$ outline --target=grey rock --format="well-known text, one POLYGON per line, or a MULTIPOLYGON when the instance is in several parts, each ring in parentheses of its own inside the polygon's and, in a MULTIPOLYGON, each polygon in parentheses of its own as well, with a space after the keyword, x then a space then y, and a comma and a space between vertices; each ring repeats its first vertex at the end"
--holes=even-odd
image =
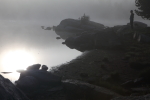
POLYGON ((39 70, 39 69, 41 66, 41 64, 34 64, 32 65, 28 67, 27 66, 27 70, 39 70))
POLYGON ((61 38, 66 39, 69 37, 72 37, 78 35, 76 34, 80 34, 85 31, 95 31, 93 30, 99 31, 105 28, 105 26, 99 23, 93 22, 94 21, 89 21, 89 23, 87 24, 83 24, 79 21, 81 20, 69 19, 65 19, 60 22, 60 23, 55 29, 56 34, 61 36, 61 38))
POLYGON ((67 93, 69 97, 67 98, 71 99, 73 98, 80 99, 78 98, 82 99, 80 98, 87 100, 87 99, 90 100, 102 100, 100 99, 106 100, 110 100, 112 98, 119 96, 118 94, 111 91, 105 88, 96 86, 94 85, 88 84, 90 83, 85 83, 80 81, 72 80, 66 80, 61 83, 64 85, 64 89, 66 90, 66 94, 67 93))
POLYGON ((148 95, 140 96, 130 96, 118 97, 110 100, 150 100, 150 94, 146 94, 148 95))
POLYGON ((54 86, 60 84, 61 82, 61 77, 55 75, 49 72, 40 70, 29 70, 25 71, 21 73, 18 81, 22 81, 24 78, 24 77, 28 76, 32 76, 33 77, 37 80, 38 80, 38 82, 42 85, 50 85, 54 86))
POLYGON ((48 70, 48 67, 46 65, 42 65, 42 66, 41 70, 46 71, 48 70))
POLYGON ((16 82, 17 87, 18 87, 23 90, 26 91, 32 91, 38 88, 39 86, 39 81, 35 78, 32 76, 26 76, 17 81, 16 82))
POLYGON ((51 30, 51 27, 48 27, 44 30, 51 30))
MULTIPOLYGON (((148 25, 142 22, 136 21, 134 21, 133 26, 134 24, 134 28, 146 28, 148 25)), ((130 23, 127 23, 127 25, 130 25, 130 23)))
POLYGON ((120 86, 122 86, 126 88, 130 88, 134 86, 134 81, 132 80, 130 80, 125 82, 120 86))
POLYGON ((21 90, 16 87, 15 86, 10 80, 5 78, 1 75, 0 76, 0 100, 29 100, 27 96, 26 98, 26 96, 21 90))

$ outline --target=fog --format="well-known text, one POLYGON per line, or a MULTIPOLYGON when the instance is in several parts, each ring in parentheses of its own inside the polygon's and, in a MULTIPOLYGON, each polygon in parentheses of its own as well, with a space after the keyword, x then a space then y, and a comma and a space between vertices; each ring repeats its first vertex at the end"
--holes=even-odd
MULTIPOLYGON (((105 26, 124 25, 128 23, 129 22, 130 10, 134 10, 138 8, 135 7, 135 1, 133 0, 73 0, 18 0, 0 0, 0 56, 0 70, 3 71, 7 71, 12 68, 15 70, 19 68, 15 68, 14 67, 13 65, 8 68, 4 67, 2 63, 3 58, 5 54, 10 51, 19 50, 24 50, 32 54, 33 55, 35 60, 34 63, 39 63, 48 65, 50 69, 50 67, 65 63, 73 59, 81 54, 79 51, 67 48, 66 46, 61 44, 64 40, 56 40, 57 35, 52 31, 41 30, 41 26, 53 26, 53 25, 57 26, 63 19, 70 18, 78 19, 79 17, 83 16, 84 13, 89 16, 90 16, 90 20, 93 21, 104 24, 105 26)), ((135 20, 137 21, 141 21, 146 23, 150 26, 149 21, 143 19, 135 14, 135 20)), ((22 66, 19 67, 21 70, 22 66)))
MULTIPOLYGON (((68 18, 73 18, 77 19, 83 15, 85 12, 85 14, 90 16, 91 20, 100 22, 101 23, 106 24, 106 26, 112 26, 118 24, 126 24, 129 19, 130 11, 131 9, 134 10, 136 9, 135 4, 135 0, 89 0, 64 0, 1 0, 0 3, 0 19, 3 20, 23 20, 28 21, 43 22, 50 23, 56 25, 63 19, 68 18)), ((141 17, 135 16, 135 20, 142 20, 141 17)))

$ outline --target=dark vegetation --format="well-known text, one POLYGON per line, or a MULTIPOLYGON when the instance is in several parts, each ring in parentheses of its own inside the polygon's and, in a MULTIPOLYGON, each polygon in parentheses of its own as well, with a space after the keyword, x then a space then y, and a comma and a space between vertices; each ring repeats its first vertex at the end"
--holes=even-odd
MULTIPOLYGON (((115 49, 108 48, 110 49, 105 49, 101 48, 101 50, 92 50, 80 57, 79 57, 72 61, 66 64, 60 66, 56 69, 53 69, 53 72, 58 75, 62 75, 64 80, 65 79, 75 79, 87 82, 91 84, 92 84, 104 87, 114 91, 122 95, 130 95, 134 92, 127 88, 121 85, 124 83, 130 80, 134 80, 138 78, 143 77, 147 79, 149 79, 150 75, 150 43, 143 43, 139 42, 136 40, 134 40, 132 36, 134 32, 129 30, 130 31, 130 35, 128 36, 124 36, 125 38, 127 37, 127 39, 123 42, 124 44, 122 48, 114 50, 115 49)), ((149 35, 150 33, 150 28, 148 27, 149 28, 139 29, 135 31, 142 33, 141 34, 149 35)), ((142 83, 141 85, 144 87, 150 86, 150 84, 146 84, 142 83)), ((143 91, 141 94, 144 93, 143 91)))
POLYGON ((81 18, 80 20, 82 24, 88 24, 89 20, 90 22, 90 17, 84 14, 81 18))
POLYGON ((148 0, 135 0, 135 3, 138 8, 138 10, 135 10, 136 14, 140 16, 145 19, 150 19, 150 5, 149 7, 150 1, 148 0))

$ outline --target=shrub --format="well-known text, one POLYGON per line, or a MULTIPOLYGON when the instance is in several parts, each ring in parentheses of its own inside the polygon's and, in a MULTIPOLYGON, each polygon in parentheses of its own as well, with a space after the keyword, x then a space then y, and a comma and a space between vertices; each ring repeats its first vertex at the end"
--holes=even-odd
POLYGON ((90 20, 90 17, 85 15, 85 13, 81 18, 81 23, 84 24, 88 24, 90 20))

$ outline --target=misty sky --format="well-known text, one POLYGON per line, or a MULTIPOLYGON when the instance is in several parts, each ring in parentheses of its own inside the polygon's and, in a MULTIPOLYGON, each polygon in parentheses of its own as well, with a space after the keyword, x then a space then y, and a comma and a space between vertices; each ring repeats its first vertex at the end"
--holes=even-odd
MULTIPOLYGON (((62 19, 69 18, 73 18, 77 19, 85 13, 85 14, 90 16, 91 20, 99 22, 104 24, 108 24, 106 26, 117 24, 124 23, 129 20, 130 11, 131 9, 135 10, 136 9, 135 4, 135 0, 0 0, 0 19, 3 20, 18 20, 37 21, 43 21, 48 22, 55 25, 59 24, 59 23, 62 19), (121 22, 116 22, 119 21, 121 22)), ((135 20, 141 20, 141 18, 136 16, 135 15, 135 20)))
MULTIPOLYGON (((8 51, 21 50, 25 50, 33 55, 36 60, 35 64, 36 63, 39 63, 48 65, 49 67, 58 65, 67 62, 81 54, 79 51, 70 49, 64 45, 60 44, 65 40, 56 40, 57 35, 52 31, 48 31, 44 30, 41 29, 41 26, 53 26, 53 25, 57 26, 63 19, 70 18, 78 19, 79 17, 83 16, 84 13, 89 16, 90 16, 90 20, 103 24, 106 26, 122 25, 126 25, 129 22, 130 10, 134 10, 136 9, 135 4, 135 0, 0 0, 0 71, 4 71, 8 71, 9 68, 5 70, 3 70, 4 68, 2 65, 2 61, 4 57, 4 55, 8 53, 8 51)), ((137 21, 141 21, 146 23, 150 26, 149 21, 143 19, 135 14, 135 20, 137 21)), ((10 66, 8 67, 12 68, 15 66, 10 66)))

